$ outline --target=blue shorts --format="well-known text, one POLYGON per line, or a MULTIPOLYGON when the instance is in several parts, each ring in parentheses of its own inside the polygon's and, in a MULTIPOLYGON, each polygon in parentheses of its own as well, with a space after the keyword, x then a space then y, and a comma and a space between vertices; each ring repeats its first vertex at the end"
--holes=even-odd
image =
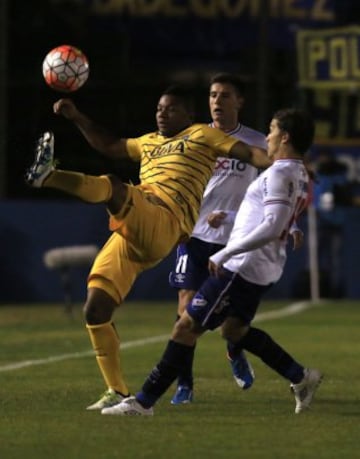
POLYGON ((211 276, 203 283, 191 302, 187 307, 187 311, 191 317, 205 329, 213 330, 221 325, 227 317, 235 317, 239 318, 246 324, 250 324, 255 315, 261 299, 265 292, 270 288, 272 284, 265 286, 254 284, 245 280, 239 275, 223 268, 223 275, 218 278, 211 276))
POLYGON ((177 250, 177 255, 175 265, 175 270, 171 271, 169 277, 169 285, 178 289, 198 290, 209 275, 208 266, 209 257, 223 248, 223 245, 205 242, 196 238, 190 238, 187 243, 179 244, 177 250))

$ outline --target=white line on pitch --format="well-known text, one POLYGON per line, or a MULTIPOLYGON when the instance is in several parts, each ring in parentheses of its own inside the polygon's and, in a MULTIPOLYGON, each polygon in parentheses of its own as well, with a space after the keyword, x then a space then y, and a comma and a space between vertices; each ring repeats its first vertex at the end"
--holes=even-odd
MULTIPOLYGON (((88 350, 86 351, 78 352, 58 355, 36 360, 28 360, 0 366, 0 372, 10 371, 24 368, 32 366, 43 365, 65 360, 81 358, 95 354, 93 350, 88 350)), ((259 322, 293 315, 315 306, 310 302, 298 302, 277 310, 259 313, 254 320, 254 322, 259 322)), ((121 349, 124 349, 138 347, 154 343, 163 342, 169 338, 169 334, 161 335, 135 340, 125 342, 121 344, 121 349)))

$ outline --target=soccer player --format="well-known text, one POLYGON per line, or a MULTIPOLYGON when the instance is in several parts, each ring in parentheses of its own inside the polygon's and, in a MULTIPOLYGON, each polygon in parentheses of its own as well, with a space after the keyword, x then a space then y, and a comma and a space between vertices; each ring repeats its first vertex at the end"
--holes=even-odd
POLYGON ((290 226, 305 206, 307 201, 309 176, 303 162, 304 155, 312 144, 314 133, 313 119, 305 112, 298 109, 283 109, 274 114, 267 139, 269 157, 274 163, 251 183, 239 208, 229 240, 224 248, 210 257, 209 262, 210 274, 173 328, 172 335, 161 359, 148 376, 140 392, 116 405, 102 410, 103 415, 153 415, 153 406, 193 358, 194 349, 197 339, 205 332, 221 326, 223 336, 227 342, 231 360, 236 360, 244 349, 259 357, 271 368, 290 381, 296 402, 295 413, 299 413, 308 408, 322 377, 320 370, 304 368, 265 332, 251 326, 262 296, 281 277, 286 259, 286 241, 290 226))
MULTIPOLYGON (((258 169, 249 164, 234 158, 217 157, 215 170, 206 187, 198 218, 189 241, 183 243, 178 246, 175 268, 170 274, 170 285, 178 289, 178 319, 208 276, 208 260, 210 256, 224 247, 229 237, 232 227, 232 222, 227 213, 237 211, 248 186, 258 176, 258 169)), ((239 116, 244 104, 244 84, 238 76, 225 73, 219 73, 210 80, 209 105, 212 122, 210 126, 220 129, 229 135, 233 136, 250 145, 254 145, 266 150, 267 146, 265 135, 240 123, 239 116)), ((192 402, 193 397, 193 376, 191 363, 179 377, 176 392, 171 401, 172 405, 192 402)), ((237 384, 244 389, 250 388, 254 379, 254 371, 243 353, 243 358, 239 355, 235 361, 230 360, 231 367, 237 384)), ((295 249, 301 243, 302 232, 298 229, 293 232, 295 249)))
POLYGON ((193 124, 193 102, 189 92, 178 86, 174 86, 164 91, 159 100, 156 112, 157 131, 129 139, 113 137, 78 110, 70 99, 61 99, 54 104, 54 112, 74 122, 92 146, 110 158, 129 158, 140 163, 140 186, 127 185, 114 175, 95 176, 57 169, 54 160, 54 138, 52 133, 46 131, 38 142, 35 160, 26 175, 27 183, 35 187, 49 187, 63 191, 91 203, 105 203, 110 216, 109 224, 112 234, 94 261, 88 279, 88 293, 84 308, 86 324, 95 353, 98 365, 106 385, 106 391, 98 401, 87 407, 91 410, 98 410, 117 404, 129 393, 120 364, 119 337, 112 319, 115 309, 122 304, 138 275, 145 270, 157 265, 179 242, 188 238, 197 219, 203 193, 215 165, 217 156, 228 156, 251 162, 254 166, 266 168, 270 163, 264 151, 255 147, 250 147, 240 141, 204 124, 193 124))
MULTIPOLYGON (((210 256, 224 247, 229 237, 232 226, 230 222, 225 219, 227 211, 237 211, 248 186, 258 176, 258 169, 249 164, 235 158, 217 157, 215 170, 206 187, 198 218, 189 241, 183 243, 178 246, 175 268, 170 274, 170 285, 178 290, 178 318, 180 317, 198 289, 208 276, 208 260, 210 256), (208 218, 215 209, 220 209, 224 212, 218 212, 211 218, 217 220, 219 224, 218 229, 208 225, 208 218)), ((212 122, 210 126, 220 129, 229 135, 233 136, 248 144, 257 146, 265 150, 267 149, 265 135, 244 125, 239 122, 239 114, 244 104, 244 85, 241 79, 235 75, 223 73, 214 76, 210 81, 209 94, 209 105, 212 122)), ((178 378, 176 393, 171 401, 172 405, 192 402, 193 396, 193 376, 191 363, 178 378)), ((244 354, 242 359, 237 359, 237 368, 233 368, 237 375, 237 382, 245 390, 252 385, 254 373, 244 354)))

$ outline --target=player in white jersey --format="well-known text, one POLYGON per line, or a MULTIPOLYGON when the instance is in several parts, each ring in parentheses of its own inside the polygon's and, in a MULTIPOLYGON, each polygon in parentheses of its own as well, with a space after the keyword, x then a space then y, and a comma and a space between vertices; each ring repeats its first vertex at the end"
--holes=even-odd
POLYGON ((314 122, 307 113, 298 109, 285 109, 274 113, 267 139, 269 157, 274 163, 250 185, 240 207, 227 246, 209 258, 210 276, 203 284, 174 327, 171 338, 161 359, 148 376, 140 392, 117 405, 103 410, 102 414, 134 415, 153 415, 153 406, 188 364, 192 358, 197 340, 203 333, 221 326, 222 334, 226 340, 231 358, 234 362, 244 349, 252 353, 290 382, 296 401, 295 414, 309 407, 316 389, 321 381, 322 375, 319 370, 306 368, 291 356, 265 332, 251 326, 262 296, 281 277, 286 259, 286 240, 292 223, 304 208, 307 200, 309 176, 303 162, 303 156, 312 144, 314 133, 314 122))
MULTIPOLYGON (((169 281, 170 285, 178 290, 178 316, 179 318, 194 296, 198 289, 208 276, 208 260, 211 255, 224 247, 229 237, 233 223, 224 219, 227 211, 237 211, 248 186, 258 176, 258 169, 243 162, 223 157, 218 157, 214 171, 206 187, 198 218, 189 241, 178 246, 174 272, 170 272, 169 281), (216 218, 219 224, 217 228, 210 226, 208 220, 210 214, 220 208, 223 212, 217 214, 216 218)), ((244 104, 244 84, 238 76, 232 74, 222 73, 214 76, 210 81, 209 96, 209 106, 212 119, 210 126, 218 128, 250 145, 255 145, 265 150, 267 149, 265 135, 240 123, 239 114, 244 104)), ((170 403, 178 405, 191 402, 193 398, 193 364, 191 363, 179 377, 176 391, 170 403)), ((239 381, 244 389, 248 389, 252 384, 254 377, 254 371, 243 353, 243 361, 238 360, 238 367, 239 381)))
MULTIPOLYGON (((208 260, 210 256, 224 247, 228 240, 233 223, 230 218, 225 218, 227 212, 236 212, 250 183, 258 176, 258 169, 239 160, 219 157, 216 162, 215 170, 206 187, 198 219, 196 223, 189 241, 178 246, 174 271, 170 272, 169 281, 170 285, 178 290, 178 316, 179 318, 197 291, 208 276, 208 260), (215 218, 217 227, 210 226, 208 220, 211 214, 215 218), (218 208, 223 211, 214 213, 218 208)), ((244 104, 244 84, 238 76, 232 74, 222 73, 214 76, 210 81, 209 96, 209 107, 213 122, 209 125, 220 129, 246 143, 266 150, 267 146, 265 135, 240 123, 239 114, 244 104)), ((191 364, 179 377, 176 391, 171 401, 172 405, 192 402, 193 396, 193 373, 191 364)), ((254 377, 254 372, 243 354, 243 360, 238 359, 236 363, 237 368, 231 367, 237 373, 239 385, 244 389, 251 387, 254 377)), ((300 237, 299 232, 295 232, 294 238, 300 237)))
MULTIPOLYGON (((220 209, 223 211, 237 211, 249 184, 257 177, 258 171, 255 167, 240 161, 228 158, 219 157, 216 162, 215 170, 205 190, 199 216, 192 233, 192 237, 196 238, 203 241, 215 244, 226 245, 231 229, 231 224, 225 224, 217 229, 210 226, 208 222, 209 215, 216 209, 220 209)), ((253 145, 266 150, 266 144, 265 135, 239 123, 235 128, 227 133, 250 145, 253 145)), ((216 127, 214 121, 211 126, 216 127)))

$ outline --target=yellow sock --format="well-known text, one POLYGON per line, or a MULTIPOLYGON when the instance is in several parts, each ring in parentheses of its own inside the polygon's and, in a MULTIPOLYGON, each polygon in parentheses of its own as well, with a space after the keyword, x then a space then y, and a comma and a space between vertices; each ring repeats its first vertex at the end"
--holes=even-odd
POLYGON ((129 391, 122 376, 122 372, 120 362, 120 354, 119 347, 120 341, 114 326, 111 322, 98 325, 86 325, 88 330, 93 348, 95 350, 97 362, 104 379, 107 386, 124 395, 128 395, 129 391))
POLYGON ((60 190, 77 197, 87 202, 96 203, 106 202, 111 198, 112 192, 112 186, 110 180, 107 176, 98 176, 84 175, 86 174, 76 172, 59 170, 55 169, 45 180, 43 186, 60 190))

